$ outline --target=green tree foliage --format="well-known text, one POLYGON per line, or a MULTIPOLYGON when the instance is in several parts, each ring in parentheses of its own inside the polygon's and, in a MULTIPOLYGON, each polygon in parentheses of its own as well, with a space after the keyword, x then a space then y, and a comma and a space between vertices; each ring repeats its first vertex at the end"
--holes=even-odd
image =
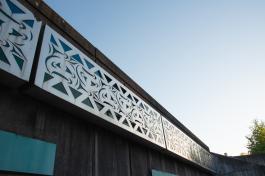
POLYGON ((265 153, 265 123, 264 121, 254 120, 253 123, 254 124, 250 127, 251 133, 250 135, 246 137, 248 141, 247 147, 249 151, 250 154, 256 154, 265 153))

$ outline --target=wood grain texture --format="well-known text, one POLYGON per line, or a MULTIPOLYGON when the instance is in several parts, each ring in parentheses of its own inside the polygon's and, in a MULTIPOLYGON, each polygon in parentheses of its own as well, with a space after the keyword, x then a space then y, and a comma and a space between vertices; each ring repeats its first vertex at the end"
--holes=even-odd
POLYGON ((20 134, 29 137, 39 139, 57 144, 54 175, 59 176, 63 175, 68 176, 76 175, 81 176, 149 176, 151 169, 160 170, 166 172, 175 173, 182 176, 191 175, 206 176, 211 175, 199 170, 191 165, 186 164, 179 160, 169 156, 160 151, 149 148, 142 144, 133 140, 98 126, 87 122, 73 115, 51 106, 45 103, 30 97, 17 90, 13 90, 0 85, 0 129, 20 134))

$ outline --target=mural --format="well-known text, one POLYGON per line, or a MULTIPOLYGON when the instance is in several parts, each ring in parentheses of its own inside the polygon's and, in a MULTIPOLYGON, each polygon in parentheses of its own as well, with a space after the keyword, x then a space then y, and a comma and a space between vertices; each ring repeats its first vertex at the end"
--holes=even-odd
MULTIPOLYGON (((35 83, 38 87, 71 103, 76 106, 85 110, 107 121, 170 151, 186 159, 212 170, 213 159, 211 154, 165 118, 126 87, 60 35, 48 26, 46 25, 39 61, 35 83)), ((4 70, 24 80, 29 80, 30 73, 40 30, 41 23, 36 20, 32 13, 17 1, 13 0, 0 0, 0 69, 4 70)))
POLYGON ((165 137, 165 138, 167 149, 176 154, 184 158, 194 162, 206 168, 212 169, 213 167, 213 159, 210 153, 199 145, 183 132, 165 118, 164 117, 162 118, 165 137))
POLYGON ((164 137, 163 133, 161 115, 153 109, 132 92, 85 55, 52 29, 50 27, 46 26, 40 57, 35 84, 45 90, 75 105, 108 121, 162 147, 165 147, 164 137))
POLYGON ((39 87, 99 117, 149 141, 162 147, 186 159, 194 162, 206 168, 212 168, 212 158, 210 153, 195 142, 183 132, 147 104, 112 76, 94 62, 60 35, 48 26, 46 26, 35 83, 39 87))
POLYGON ((36 47, 41 25, 41 22, 38 22, 30 11, 23 6, 17 1, 13 0, 0 0, 0 69, 4 70, 24 80, 29 80, 30 73, 32 65, 36 47))

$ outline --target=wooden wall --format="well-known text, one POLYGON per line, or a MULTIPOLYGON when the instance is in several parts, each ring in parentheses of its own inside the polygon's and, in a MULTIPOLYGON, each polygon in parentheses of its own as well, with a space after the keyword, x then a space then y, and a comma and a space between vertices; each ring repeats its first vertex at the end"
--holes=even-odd
POLYGON ((1 85, 0 86, 0 130, 10 131, 22 135, 43 140, 57 144, 57 148, 55 164, 55 175, 84 176, 149 176, 151 169, 155 169, 172 173, 176 173, 180 176, 206 176, 211 175, 190 165, 164 154, 159 151, 147 147, 139 143, 115 133, 111 132, 106 129, 84 121, 75 116, 58 109, 24 94, 18 90, 12 90, 1 85))
MULTIPOLYGON (((40 101, 20 90, 7 88, 1 84, 5 80, 1 80, 0 87, 0 130, 10 131, 22 135, 43 140, 57 144, 57 148, 55 166, 55 175, 96 176, 149 176, 151 169, 155 169, 172 173, 176 173, 180 176, 206 176, 211 175, 200 169, 168 155, 160 151, 148 147, 134 140, 125 137, 118 132, 114 133, 107 129, 83 120, 76 115, 67 113, 63 110, 53 107, 46 103, 40 101)), ((37 18, 43 22, 43 25, 48 24, 78 48, 115 77, 122 83, 128 87, 136 94, 166 117, 199 144, 207 150, 209 148, 201 141, 173 116, 128 76, 114 64, 102 53, 90 43, 41 0, 18 0, 34 13, 37 18)), ((35 69, 33 69, 30 81, 24 88, 33 86, 35 69)), ((36 58, 33 68, 37 69, 36 67, 40 46, 37 46, 36 58)), ((11 84, 8 79, 4 84, 11 84)))

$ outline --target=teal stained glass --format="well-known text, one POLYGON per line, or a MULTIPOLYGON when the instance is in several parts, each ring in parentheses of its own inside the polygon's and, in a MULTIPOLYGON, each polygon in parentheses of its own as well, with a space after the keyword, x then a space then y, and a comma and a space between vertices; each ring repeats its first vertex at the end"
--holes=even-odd
POLYGON ((26 173, 46 175, 53 175, 55 157, 56 149, 56 145, 54 144, 26 137, 21 136, 16 134, 2 131, 0 131, 0 171, 9 171, 22 173, 26 173))
POLYGON ((176 174, 167 173, 155 170, 152 170, 152 176, 176 176, 176 174))

